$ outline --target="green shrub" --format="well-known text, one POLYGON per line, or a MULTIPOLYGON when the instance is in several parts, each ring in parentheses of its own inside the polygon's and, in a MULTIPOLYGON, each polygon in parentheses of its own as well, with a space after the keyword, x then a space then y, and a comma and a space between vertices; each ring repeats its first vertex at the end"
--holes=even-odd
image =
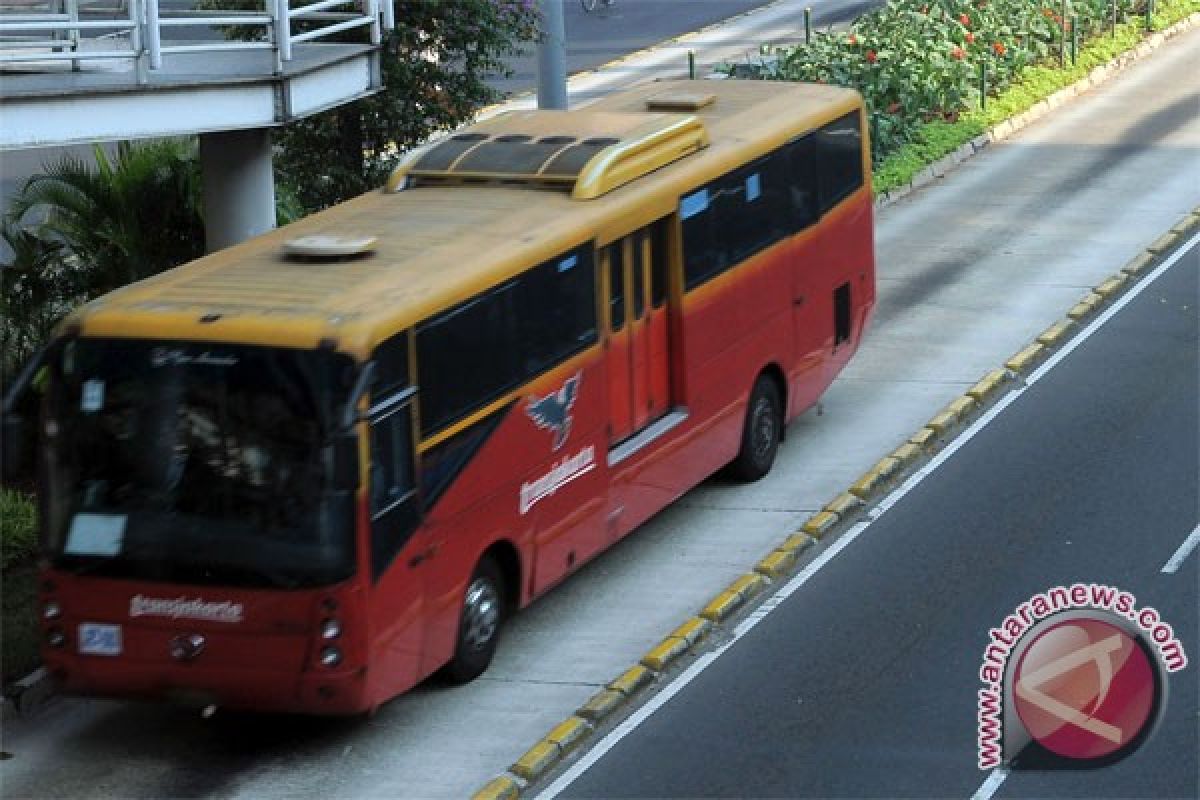
POLYGON ((37 518, 35 506, 32 498, 18 491, 7 489, 0 489, 0 568, 5 570, 14 565, 31 561, 36 551, 37 543, 37 518))
MULTIPOLYGON (((917 154, 910 152, 892 164, 888 159, 910 145, 945 154, 992 124, 1019 112, 1136 44, 1145 31, 1146 0, 956 0, 891 0, 886 6, 861 16, 844 32, 817 33, 810 44, 766 49, 759 63, 726 68, 732 74, 772 79, 817 82, 853 87, 862 93, 868 110, 874 162, 881 175, 902 174, 917 154), (1067 53, 1074 20, 1079 42, 1088 42, 1075 65, 1059 70, 1059 57, 1067 53), (987 112, 981 116, 973 113, 981 104, 981 72, 986 72, 987 112), (1112 29, 1114 2, 1119 25, 1112 29), (960 116, 974 115, 959 127, 960 116), (950 128, 929 125, 946 122, 950 128)), ((1200 8, 1200 0, 1157 0, 1151 26, 1158 30, 1200 8)))
MULTIPOLYGON (((1104 32, 1081 46, 1076 63, 1059 68, 1055 52, 1046 62, 1024 68, 1007 88, 988 98, 985 109, 965 110, 952 123, 941 118, 919 124, 906 133, 906 141, 877 159, 873 184, 877 194, 908 183, 923 168, 995 125, 1025 111, 1055 92, 1085 77, 1090 70, 1107 63, 1137 45, 1145 31, 1144 18, 1135 17, 1111 30, 1104 30, 1102 24, 1094 30, 1104 32)), ((1200 0, 1160 0, 1155 5, 1152 29, 1160 30, 1200 9, 1200 0)))
POLYGON ((23 564, 5 570, 0 598, 0 631, 4 634, 0 638, 0 679, 4 686, 27 675, 37 667, 40 661, 38 653, 39 631, 37 612, 37 570, 33 564, 23 564))

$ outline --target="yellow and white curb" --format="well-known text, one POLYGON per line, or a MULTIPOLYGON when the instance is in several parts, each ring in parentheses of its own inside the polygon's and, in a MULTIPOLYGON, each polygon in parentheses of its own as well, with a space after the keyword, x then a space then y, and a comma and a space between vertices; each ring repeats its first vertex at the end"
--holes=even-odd
POLYGON ((1006 361, 1003 368, 993 369, 947 405, 889 455, 881 459, 848 488, 830 501, 756 564, 752 571, 736 579, 642 657, 638 663, 608 684, 528 750, 512 766, 473 795, 473 800, 516 800, 526 788, 549 773, 605 721, 695 649, 696 645, 743 610, 750 599, 794 572, 802 556, 820 540, 846 527, 927 459, 1001 397, 1082 328, 1081 321, 1093 316, 1150 270, 1150 266, 1200 228, 1200 208, 1195 209, 1110 278, 1106 279, 1055 323, 1006 361))

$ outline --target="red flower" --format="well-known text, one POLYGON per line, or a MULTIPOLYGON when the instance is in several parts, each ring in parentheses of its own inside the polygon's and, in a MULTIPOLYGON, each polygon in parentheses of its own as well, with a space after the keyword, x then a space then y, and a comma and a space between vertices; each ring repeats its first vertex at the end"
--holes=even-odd
POLYGON ((963 60, 965 53, 961 47, 955 46, 950 52, 951 57, 956 60, 963 60))
POLYGON ((848 43, 852 46, 858 45, 858 40, 855 34, 851 34, 848 38, 848 43))
POLYGON ((965 36, 966 43, 974 43, 975 39, 975 36, 973 32, 968 31, 965 36))
POLYGON ((970 22, 970 18, 967 14, 963 13, 964 14, 960 14, 959 19, 960 23, 964 26, 969 26, 970 22))
POLYGON ((999 42, 994 42, 992 48, 996 55, 1001 56, 1005 55, 1005 47, 1003 43, 999 42))
POLYGON ((868 50, 866 53, 866 60, 872 64, 876 63, 878 59, 876 53, 872 50, 868 50))

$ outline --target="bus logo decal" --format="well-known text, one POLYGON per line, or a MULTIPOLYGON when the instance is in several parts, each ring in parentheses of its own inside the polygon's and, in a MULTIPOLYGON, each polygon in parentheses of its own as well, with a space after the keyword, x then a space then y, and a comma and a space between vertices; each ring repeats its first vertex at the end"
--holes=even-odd
POLYGON ((229 601, 210 602, 198 597, 194 598, 183 596, 172 598, 149 597, 138 594, 131 598, 129 613, 130 617, 149 616, 156 616, 174 619, 196 619, 209 621, 237 623, 242 621, 244 608, 242 604, 229 601))
POLYGON ((575 455, 563 458, 544 475, 530 482, 523 482, 520 489, 519 504, 519 511, 522 516, 539 501, 556 493, 560 488, 595 469, 595 448, 591 445, 587 445, 575 455))
POLYGON ((577 373, 568 379, 560 389, 540 398, 531 398, 526 404, 526 412, 538 428, 554 431, 553 451, 558 451, 568 438, 572 421, 570 412, 575 402, 582 373, 577 373))

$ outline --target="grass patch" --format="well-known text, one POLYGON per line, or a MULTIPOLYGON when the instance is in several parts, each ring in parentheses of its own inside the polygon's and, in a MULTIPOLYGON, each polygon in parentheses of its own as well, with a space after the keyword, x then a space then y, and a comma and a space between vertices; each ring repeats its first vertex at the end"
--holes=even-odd
POLYGON ((0 490, 0 570, 7 570, 10 566, 31 560, 36 552, 37 542, 37 519, 36 510, 32 497, 20 492, 6 488, 0 490))
MULTIPOLYGON (((987 102, 987 109, 964 113, 954 123, 938 120, 921 125, 913 140, 882 160, 874 170, 873 189, 878 195, 909 183, 921 170, 997 124, 1025 112, 1054 93, 1084 78, 1093 69, 1108 63, 1138 45, 1146 35, 1144 18, 1139 17, 1118 25, 1114 32, 1096 37, 1081 47, 1075 64, 1060 68, 1055 65, 1034 65, 1022 71, 1018 81, 987 102)), ((1159 0, 1151 29, 1157 31, 1166 28, 1200 9, 1198 0, 1159 0)))
POLYGON ((37 545, 37 513, 32 498, 24 493, 9 489, 0 489, 0 603, 2 610, 0 621, 0 678, 3 686, 26 675, 38 665, 38 629, 36 611, 37 590, 37 571, 34 561, 37 545))

